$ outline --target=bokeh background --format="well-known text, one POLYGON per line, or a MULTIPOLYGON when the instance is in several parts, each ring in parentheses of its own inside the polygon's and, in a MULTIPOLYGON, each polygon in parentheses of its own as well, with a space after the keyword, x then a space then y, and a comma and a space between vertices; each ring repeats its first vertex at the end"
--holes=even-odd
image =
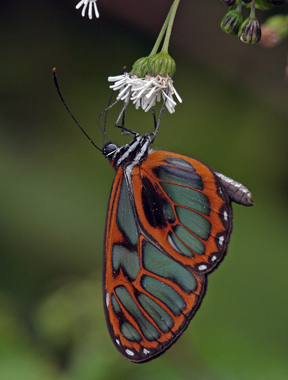
MULTIPOLYGON (((174 83, 183 100, 173 115, 164 114, 160 130, 154 145, 200 159, 221 172, 245 184, 253 193, 256 206, 250 209, 234 205, 235 223, 228 255, 218 270, 210 276, 208 291, 201 307, 181 339, 161 357, 149 363, 139 365, 130 363, 115 350, 106 329, 102 301, 102 248, 106 211, 114 170, 82 135, 60 102, 52 80, 51 71, 55 65, 63 95, 78 120, 95 141, 102 144, 95 117, 106 107, 110 93, 106 77, 118 74, 124 64, 129 69, 137 58, 149 54, 172 1, 162 0, 98 0, 100 19, 82 18, 79 10, 74 9, 77 1, 4 1, 0 3, 1 32, 0 89, 1 156, 0 217, 1 228, 0 287, 0 377, 4 380, 76 380, 137 379, 254 380, 287 379, 288 369, 287 327, 288 213, 287 187, 288 129, 287 84, 284 79, 287 50, 287 43, 270 50, 257 46, 246 46, 236 38, 222 33, 218 25, 227 8, 220 0, 201 1, 181 0, 170 45, 170 53, 178 63, 174 83)), ((152 117, 130 107, 127 114, 127 126, 143 134, 153 129, 152 117)), ((121 144, 127 141, 109 121, 107 126, 110 136, 121 144)), ((258 13, 261 21, 274 11, 258 13)), ((287 6, 276 9, 287 13, 287 6)))

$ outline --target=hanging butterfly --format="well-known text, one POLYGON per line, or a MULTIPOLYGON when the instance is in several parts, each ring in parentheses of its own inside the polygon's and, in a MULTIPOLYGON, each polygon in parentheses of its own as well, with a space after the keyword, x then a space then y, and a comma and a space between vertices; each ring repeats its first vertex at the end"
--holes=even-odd
MULTIPOLYGON (((215 270, 226 254, 232 230, 233 219, 231 201, 247 206, 252 206, 251 194, 247 188, 232 179, 214 171, 208 166, 198 160, 176 153, 159 150, 152 150, 150 146, 158 132, 159 122, 154 132, 143 136, 122 126, 121 130, 134 137, 131 142, 120 147, 110 141, 100 149, 116 171, 109 202, 106 224, 103 267, 103 294, 105 315, 111 339, 118 350, 129 360, 136 363, 146 362, 164 353, 182 334, 200 306, 206 291, 208 274, 215 270)), ((54 78, 58 92, 64 104, 77 124, 81 128, 69 110, 61 96, 54 71, 54 78)))

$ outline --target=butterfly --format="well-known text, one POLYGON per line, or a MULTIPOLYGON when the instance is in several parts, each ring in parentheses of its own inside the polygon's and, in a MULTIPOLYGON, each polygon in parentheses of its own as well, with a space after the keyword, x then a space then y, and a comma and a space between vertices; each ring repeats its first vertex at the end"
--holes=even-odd
MULTIPOLYGON (((253 206, 250 192, 245 186, 222 174, 218 173, 199 160, 167 151, 150 149, 160 126, 158 122, 154 132, 141 135, 122 126, 122 132, 132 136, 132 140, 127 144, 119 147, 109 140, 101 150, 96 146, 110 162, 116 173, 111 191, 106 222, 103 262, 103 298, 106 321, 112 341, 121 354, 131 361, 137 363, 146 362, 162 354, 180 337, 199 308, 206 292, 208 274, 215 270, 225 256, 232 231, 233 219, 231 201, 247 206, 253 206)), ((55 72, 54 80, 59 93, 55 72)), ((64 104, 71 114, 60 93, 59 94, 64 104)))
POLYGON ((152 140, 149 134, 142 136, 136 134, 130 143, 120 147, 111 142, 104 146, 103 153, 116 171, 110 197, 107 216, 104 248, 103 287, 104 310, 111 339, 117 348, 125 357, 133 362, 145 362, 159 356, 176 341, 186 328, 200 306, 206 291, 207 275, 213 271, 223 259, 226 253, 232 229, 233 219, 231 201, 247 206, 252 206, 251 194, 248 189, 239 183, 213 170, 198 160, 180 154, 159 150, 151 150, 150 145, 152 140))

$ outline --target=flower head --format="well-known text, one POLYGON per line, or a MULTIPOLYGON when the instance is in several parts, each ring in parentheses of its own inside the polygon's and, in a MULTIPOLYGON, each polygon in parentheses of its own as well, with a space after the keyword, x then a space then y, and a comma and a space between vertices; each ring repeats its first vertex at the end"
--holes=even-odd
POLYGON ((88 7, 88 15, 89 19, 92 19, 93 15, 93 8, 96 18, 99 18, 99 14, 96 2, 98 0, 82 0, 76 5, 76 9, 78 9, 83 5, 82 13, 82 17, 85 17, 85 13, 87 8, 88 7), (89 5, 89 8, 88 6, 89 5))
POLYGON ((107 81, 116 82, 109 87, 116 91, 120 90, 117 99, 128 103, 130 99, 137 109, 141 108, 146 112, 156 105, 156 103, 163 100, 168 111, 171 113, 175 112, 176 103, 173 97, 175 95, 176 99, 182 104, 182 101, 173 84, 172 76, 177 68, 174 60, 168 53, 162 52, 148 57, 142 57, 135 62, 130 73, 125 73, 121 75, 113 77, 109 77, 107 81))
POLYGON ((155 76, 148 74, 143 78, 141 78, 137 75, 133 75, 128 73, 117 76, 108 78, 108 81, 115 83, 109 87, 116 91, 120 90, 116 100, 128 101, 131 100, 137 109, 141 108, 146 112, 156 105, 155 104, 163 99, 167 110, 171 113, 175 112, 176 101, 173 98, 174 94, 180 103, 183 101, 177 92, 173 84, 173 81, 168 74, 165 78, 159 74, 155 76))

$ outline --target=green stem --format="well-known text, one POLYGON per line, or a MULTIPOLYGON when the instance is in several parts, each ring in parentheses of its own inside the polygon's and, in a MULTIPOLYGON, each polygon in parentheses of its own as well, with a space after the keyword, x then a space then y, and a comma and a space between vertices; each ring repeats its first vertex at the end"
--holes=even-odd
POLYGON ((177 10, 180 0, 174 0, 174 2, 171 7, 169 14, 170 14, 169 20, 166 32, 165 38, 162 49, 162 52, 168 54, 168 48, 173 25, 177 10))
POLYGON ((170 19, 171 9, 170 10, 167 16, 159 34, 157 39, 151 52, 149 55, 149 57, 150 57, 156 54, 159 48, 159 46, 161 42, 166 31, 169 20, 170 19))
POLYGON ((239 14, 240 13, 242 12, 242 0, 240 0, 238 3, 237 7, 236 8, 236 12, 237 10, 239 14))
POLYGON ((249 15, 250 18, 255 18, 255 0, 252 0, 251 5, 250 17, 249 15))

